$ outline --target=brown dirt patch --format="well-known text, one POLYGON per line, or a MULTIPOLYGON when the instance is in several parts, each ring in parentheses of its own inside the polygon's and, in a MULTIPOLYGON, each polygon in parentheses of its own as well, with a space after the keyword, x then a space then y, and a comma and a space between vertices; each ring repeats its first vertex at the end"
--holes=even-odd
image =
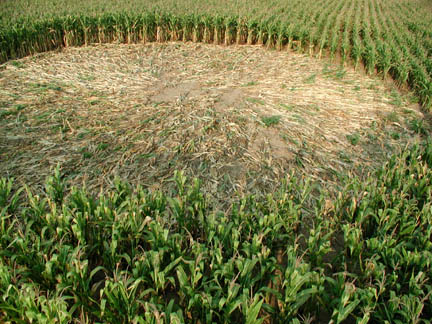
POLYGON ((406 100, 393 89, 391 93, 380 80, 327 64, 304 55, 266 50, 258 46, 220 46, 184 43, 138 45, 101 45, 79 48, 68 48, 59 53, 48 53, 5 64, 0 72, 0 173, 35 185, 39 184, 58 162, 72 183, 86 181, 88 187, 95 189, 107 187, 115 176, 149 187, 163 187, 176 169, 202 179, 205 190, 217 196, 225 197, 236 192, 270 190, 293 170, 326 182, 333 180, 335 174, 368 166, 372 168, 381 163, 389 155, 417 137, 408 125, 414 120, 423 118, 416 109, 408 109, 406 100))

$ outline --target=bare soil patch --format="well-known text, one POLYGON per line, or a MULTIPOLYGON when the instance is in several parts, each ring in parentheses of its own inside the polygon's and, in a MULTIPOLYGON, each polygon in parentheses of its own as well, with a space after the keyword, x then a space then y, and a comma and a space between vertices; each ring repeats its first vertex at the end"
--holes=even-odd
POLYGON ((277 186, 284 177, 293 172, 309 175, 326 183, 334 180, 337 174, 366 167, 373 168, 384 161, 387 155, 403 148, 408 142, 417 140, 419 131, 414 125, 422 119, 421 113, 395 90, 389 90, 380 80, 296 53, 265 50, 258 46, 222 46, 188 43, 168 43, 139 45, 98 45, 80 48, 68 48, 59 53, 48 53, 4 64, 0 73, 0 176, 13 176, 21 182, 39 185, 57 163, 73 183, 85 182, 90 189, 103 190, 117 177, 151 188, 161 188, 173 175, 174 170, 183 170, 187 175, 200 178, 206 191, 222 199, 235 193, 268 191, 277 186))

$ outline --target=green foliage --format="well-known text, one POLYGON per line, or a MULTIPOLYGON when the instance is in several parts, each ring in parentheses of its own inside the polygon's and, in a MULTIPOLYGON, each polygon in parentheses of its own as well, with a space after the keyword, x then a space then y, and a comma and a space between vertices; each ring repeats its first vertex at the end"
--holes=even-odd
POLYGON ((279 123, 281 119, 281 116, 279 115, 273 115, 271 116, 265 116, 261 117, 261 119, 265 126, 269 127, 275 125, 279 123))
POLYGON ((355 134, 350 134, 346 136, 347 140, 352 144, 350 145, 357 145, 360 141, 360 135, 357 133, 353 133, 355 134))
POLYGON ((201 192, 198 180, 189 182, 180 171, 173 176, 178 189, 169 195, 132 187, 116 179, 110 192, 98 197, 91 196, 84 188, 68 188, 58 166, 47 180, 44 193, 36 194, 28 187, 16 188, 12 179, 0 180, 0 312, 2 320, 8 322, 68 323, 78 318, 107 323, 144 323, 160 321, 166 323, 224 323, 228 322, 261 323, 265 321, 294 323, 328 314, 331 323, 342 323, 346 321, 404 323, 428 321, 432 313, 430 298, 431 292, 432 225, 431 184, 432 144, 412 147, 401 155, 392 157, 388 163, 365 181, 350 177, 335 198, 310 181, 289 176, 276 193, 261 198, 250 196, 242 197, 225 212, 214 210, 210 200, 201 192))
MULTIPOLYGON (((432 316, 431 292, 432 226, 432 143, 409 148, 366 179, 347 178, 335 197, 307 179, 288 176, 278 192, 265 197, 243 196, 224 211, 215 210, 211 201, 202 191, 198 180, 189 181, 180 171, 172 179, 178 189, 170 194, 135 188, 117 179, 107 194, 95 197, 84 188, 69 188, 58 166, 40 191, 26 186, 18 188, 12 179, 0 178, 0 322, 69 323, 74 321, 113 323, 261 323, 265 322, 290 323, 327 318, 330 323, 427 323, 432 316)), ((356 67, 361 62, 369 73, 377 71, 411 87, 425 107, 430 107, 432 100, 430 28, 422 21, 425 8, 413 8, 411 4, 364 2, 334 2, 323 10, 321 2, 255 2, 248 0, 232 2, 189 1, 119 2, 108 1, 70 2, 39 0, 30 3, 21 1, 0 3, 0 62, 62 47, 111 42, 129 43, 176 40, 226 44, 257 43, 281 49, 285 46, 310 53, 328 50, 332 58, 339 50, 344 61, 351 58, 356 67)), ((0 112, 0 118, 12 118, 25 112, 25 105, 19 105, 0 112)), ((410 124, 414 132, 427 136, 430 131, 421 121, 413 119, 410 124)), ((62 91, 61 86, 48 84, 35 86, 35 91, 62 91)), ((280 123, 280 115, 261 118, 266 127, 280 123)), ((346 137, 355 146, 360 140, 358 133, 346 137)), ((10 61, 14 69, 22 67, 21 61, 10 61)), ((343 78, 346 70, 339 70, 334 77, 343 78)), ((251 104, 263 104, 260 99, 250 98, 251 104)), ((312 75, 305 82, 314 83, 316 75, 312 75)), ((106 150, 106 144, 100 143, 98 151, 106 150)), ((400 105, 400 98, 394 97, 394 105, 400 105)), ((83 150, 83 159, 91 154, 83 150)))

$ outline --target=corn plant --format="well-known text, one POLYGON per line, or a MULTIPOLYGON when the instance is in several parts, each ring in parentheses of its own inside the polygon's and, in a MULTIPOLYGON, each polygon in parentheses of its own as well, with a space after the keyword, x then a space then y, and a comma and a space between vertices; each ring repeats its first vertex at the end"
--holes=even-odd
MULTIPOLYGON (((185 0, 175 3, 161 0, 151 3, 141 0, 134 3, 118 3, 111 0, 102 5, 98 0, 88 2, 82 8, 73 1, 63 8, 51 0, 41 0, 29 6, 24 6, 21 0, 8 7, 2 3, 0 10, 5 13, 0 22, 0 62, 66 46, 79 46, 94 43, 116 42, 129 43, 176 40, 230 44, 234 43, 261 44, 282 49, 284 44, 304 50, 307 46, 311 54, 316 46, 321 57, 324 49, 328 49, 332 58, 339 51, 343 61, 350 57, 356 67, 362 60, 370 74, 376 68, 385 75, 389 72, 399 82, 403 84, 408 80, 411 68, 406 62, 412 60, 424 67, 429 80, 432 70, 429 57, 432 52, 430 26, 422 21, 428 11, 423 4, 417 8, 407 4, 401 5, 394 1, 383 3, 355 0, 349 2, 333 1, 329 3, 322 1, 303 2, 299 1, 284 2, 277 0, 269 4, 243 0, 235 5, 230 3, 205 1, 193 9, 189 1, 185 0), (394 50, 399 53, 389 55, 394 50)), ((425 108, 430 106, 430 91, 420 83, 421 79, 414 77, 409 87, 420 88, 416 93, 425 108)))
POLYGON ((15 188, 11 180, 1 179, 2 206, 0 229, 0 274, 2 298, 0 302, 2 320, 18 322, 49 322, 55 318, 64 323, 72 320, 135 323, 231 322, 236 321, 254 323, 268 321, 297 323, 326 313, 333 324, 355 319, 359 324, 371 321, 406 322, 420 322, 426 320, 431 312, 430 260, 432 256, 431 204, 430 200, 432 175, 428 167, 432 162, 431 144, 411 148, 399 156, 395 156, 373 176, 364 180, 349 178, 339 194, 332 197, 310 181, 290 175, 277 193, 263 197, 246 196, 230 207, 230 213, 213 210, 210 202, 201 191, 197 181, 190 182, 180 171, 173 178, 177 188, 169 195, 132 187, 122 181, 114 181, 112 190, 98 197, 91 196, 85 188, 68 188, 58 166, 46 181, 45 190, 37 194, 30 188, 15 188), (320 198, 314 198, 313 192, 318 192, 320 198))

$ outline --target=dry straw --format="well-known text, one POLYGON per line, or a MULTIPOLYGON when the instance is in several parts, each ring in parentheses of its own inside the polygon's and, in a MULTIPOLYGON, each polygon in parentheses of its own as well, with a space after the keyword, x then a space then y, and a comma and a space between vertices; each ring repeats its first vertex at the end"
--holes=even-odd
POLYGON ((81 48, 68 48, 59 53, 48 53, 5 64, 0 81, 0 101, 7 109, 1 121, 1 151, 0 172, 28 183, 37 184, 50 173, 50 168, 59 163, 74 184, 85 181, 90 189, 105 188, 115 176, 153 188, 162 187, 177 169, 202 179, 204 190, 223 200, 237 192, 261 192, 270 190, 293 170, 326 181, 331 181, 338 172, 356 169, 359 165, 375 167, 390 152, 416 139, 404 135, 409 133, 403 119, 419 113, 415 110, 396 119, 388 118, 403 110, 391 103, 392 98, 381 81, 352 71, 347 71, 301 54, 264 50, 258 46, 220 46, 186 43, 145 44, 142 45, 100 45, 81 48))

